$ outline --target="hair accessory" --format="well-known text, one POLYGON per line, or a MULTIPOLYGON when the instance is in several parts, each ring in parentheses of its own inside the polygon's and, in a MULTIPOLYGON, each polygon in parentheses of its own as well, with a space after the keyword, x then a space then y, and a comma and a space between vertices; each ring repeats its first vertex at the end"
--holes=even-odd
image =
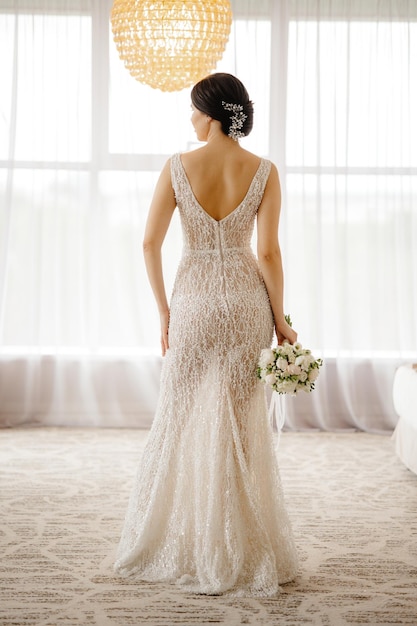
POLYGON ((241 130, 243 126, 244 122, 247 118, 247 115, 243 113, 243 106, 239 104, 229 103, 222 101, 222 105, 225 110, 234 113, 230 116, 231 122, 229 129, 228 136, 236 141, 240 138, 244 137, 245 135, 241 130))

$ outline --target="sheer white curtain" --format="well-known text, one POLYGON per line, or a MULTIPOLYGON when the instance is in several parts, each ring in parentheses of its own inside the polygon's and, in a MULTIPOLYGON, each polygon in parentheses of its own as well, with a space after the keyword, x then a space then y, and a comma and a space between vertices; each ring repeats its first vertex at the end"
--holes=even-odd
MULTIPOLYGON (((147 425, 151 422, 159 381, 159 321, 145 274, 141 246, 147 210, 159 171, 170 154, 192 148, 196 141, 190 121, 190 89, 174 94, 155 91, 134 81, 118 59, 109 28, 110 0, 0 0, 0 174, 1 196, 0 233, 0 424, 33 422, 66 424, 147 425)), ((267 4, 246 1, 237 3, 231 37, 222 67, 241 74, 252 93, 256 93, 259 118, 257 132, 246 142, 249 149, 266 154, 268 150, 269 72, 270 25, 267 4)), ((166 280, 170 290, 181 248, 179 223, 176 217, 164 248, 166 280)))
POLYGON ((395 367, 417 356, 417 147, 414 139, 417 135, 417 85, 413 77, 417 75, 417 7, 415 3, 386 0, 357 2, 307 0, 287 3, 285 157, 282 166, 286 196, 284 235, 288 298, 294 309, 294 317, 302 333, 302 341, 323 351, 326 367, 315 395, 288 401, 288 426, 334 428, 348 426, 377 431, 394 426, 396 418, 392 404, 392 383, 395 367))
MULTIPOLYGON (((171 153, 192 148, 196 142, 190 122, 189 90, 166 95, 134 82, 117 57, 109 30, 110 0, 0 0, 0 189, 0 424, 40 423, 149 426, 159 385, 158 320, 144 271, 141 243, 148 205, 160 169, 171 153)), ((313 395, 287 400, 288 427, 385 429, 396 423, 391 402, 391 377, 396 364, 412 357, 417 348, 416 219, 416 118, 416 17, 412 2, 370 2, 233 0, 234 21, 229 45, 218 69, 237 74, 247 86, 256 107, 255 130, 241 145, 275 160, 280 168, 284 201, 281 233, 286 275, 286 303, 302 342, 324 356, 326 365, 313 395)), ((164 249, 166 279, 170 290, 181 249, 179 222, 175 218, 164 249)))

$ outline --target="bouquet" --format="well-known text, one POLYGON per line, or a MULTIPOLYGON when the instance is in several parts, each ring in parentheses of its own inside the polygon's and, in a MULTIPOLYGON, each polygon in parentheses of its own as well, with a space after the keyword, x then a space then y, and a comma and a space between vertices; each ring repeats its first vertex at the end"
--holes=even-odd
MULTIPOLYGON (((322 365, 322 359, 315 359, 310 350, 304 349, 299 342, 292 344, 285 342, 273 349, 263 349, 261 353, 257 369, 257 377, 264 383, 280 394, 287 394, 296 395, 298 391, 311 392, 314 388, 315 382, 319 374, 319 369, 322 365)), ((291 321, 288 315, 285 320, 291 325, 291 321)))

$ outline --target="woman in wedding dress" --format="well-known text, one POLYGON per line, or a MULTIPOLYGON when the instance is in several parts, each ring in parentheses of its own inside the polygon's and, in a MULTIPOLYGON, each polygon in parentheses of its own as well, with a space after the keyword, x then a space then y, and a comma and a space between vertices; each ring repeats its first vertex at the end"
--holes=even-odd
POLYGON ((130 499, 115 566, 117 573, 144 581, 175 582, 188 592, 268 597, 280 591, 279 585, 293 580, 297 569, 297 557, 290 522, 286 513, 263 385, 255 375, 261 349, 271 346, 274 329, 280 343, 285 339, 293 343, 297 335, 284 319, 282 262, 277 235, 280 212, 280 186, 276 166, 240 147, 239 139, 251 132, 254 108, 242 83, 230 74, 216 73, 197 83, 192 90, 192 123, 203 148, 173 156, 164 167, 155 190, 148 217, 144 241, 145 263, 160 315, 163 362, 158 406, 130 499), (169 307, 163 280, 161 248, 175 208, 180 214, 183 232, 183 251, 169 307), (257 260, 250 245, 255 221, 257 229, 257 260))

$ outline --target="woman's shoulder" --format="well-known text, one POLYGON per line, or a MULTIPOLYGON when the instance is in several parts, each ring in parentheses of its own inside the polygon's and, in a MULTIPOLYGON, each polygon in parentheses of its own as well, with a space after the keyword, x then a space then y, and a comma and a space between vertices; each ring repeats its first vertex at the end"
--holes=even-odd
POLYGON ((173 158, 180 158, 184 164, 188 162, 192 163, 195 162, 211 161, 220 162, 226 160, 229 162, 233 160, 237 162, 255 162, 260 163, 260 161, 270 162, 268 158, 259 156, 259 155, 245 149, 240 146, 236 149, 228 151, 213 149, 209 144, 195 149, 176 153, 173 158))
POLYGON ((221 167, 226 163, 231 164, 233 161, 239 168, 246 165, 250 168, 261 166, 276 176, 278 175, 278 169, 274 162, 267 157, 259 155, 239 146, 239 149, 228 154, 207 150, 207 145, 195 149, 175 153, 170 157, 169 161, 175 165, 179 165, 187 169, 190 167, 206 167, 212 164, 221 167))
POLYGON ((191 150, 178 152, 174 154, 172 158, 179 159, 183 161, 183 162, 192 161, 198 160, 204 156, 206 152, 206 146, 200 146, 202 147, 195 148, 191 150))

